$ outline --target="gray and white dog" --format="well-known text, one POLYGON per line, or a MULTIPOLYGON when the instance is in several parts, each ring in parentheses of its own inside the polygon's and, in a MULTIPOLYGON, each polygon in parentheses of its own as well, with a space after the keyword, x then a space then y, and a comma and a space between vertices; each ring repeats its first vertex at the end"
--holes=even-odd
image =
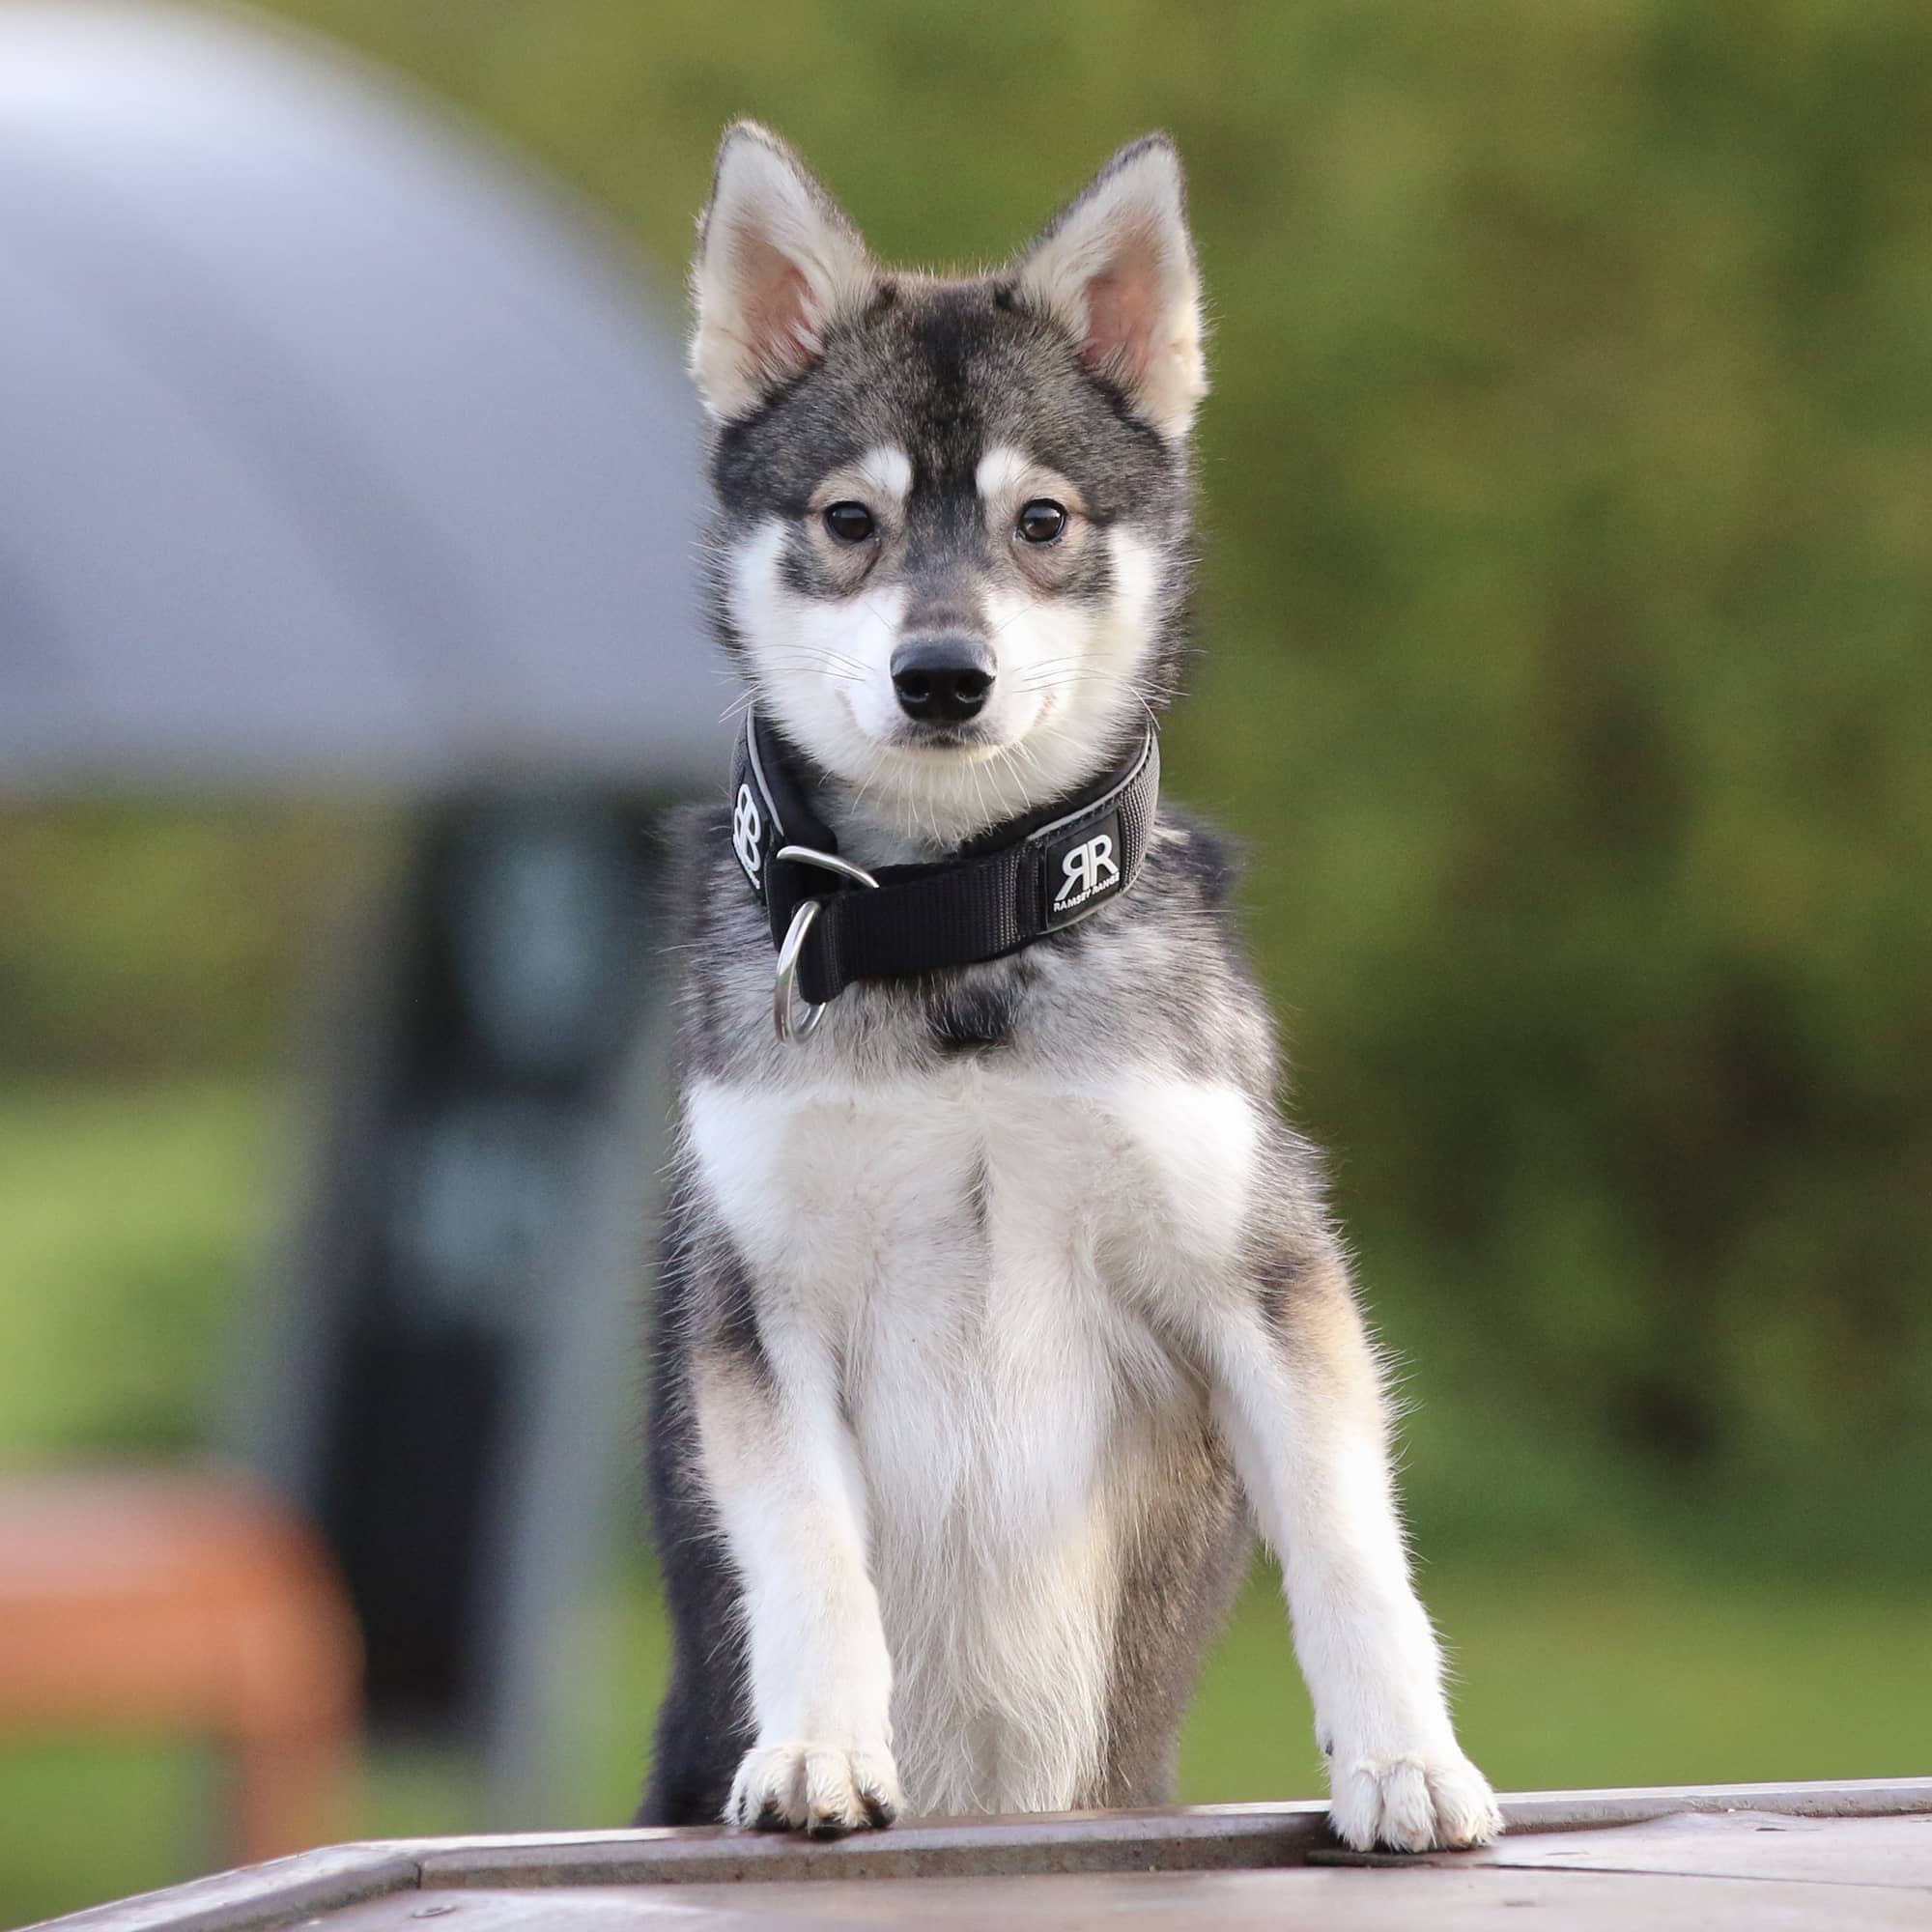
POLYGON ((851 983, 805 1041, 774 1033, 774 946, 753 791, 681 826, 679 1128, 654 1352, 651 1492, 676 1647, 641 1823, 727 1822, 825 1835, 917 1815, 1159 1804, 1200 1662, 1263 1534, 1278 1553, 1341 1837, 1358 1848, 1468 1846, 1499 1831, 1492 1795, 1454 1737, 1435 1637, 1411 1586, 1391 1488, 1386 1403, 1311 1149, 1280 1119, 1271 1022, 1230 928, 1221 848, 1145 790, 1151 720, 1176 691, 1187 582, 1190 422, 1205 387, 1198 281, 1176 152, 1160 135, 1127 146, 1009 268, 971 280, 886 270, 787 147, 745 123, 725 134, 696 252, 692 372, 714 425, 712 568, 718 631, 748 684, 765 744, 821 828, 824 893, 863 895, 867 877, 931 875, 1055 821, 1122 770, 1150 810, 1053 857, 1044 910, 1000 957, 918 970, 920 932, 900 931, 901 970, 851 983))

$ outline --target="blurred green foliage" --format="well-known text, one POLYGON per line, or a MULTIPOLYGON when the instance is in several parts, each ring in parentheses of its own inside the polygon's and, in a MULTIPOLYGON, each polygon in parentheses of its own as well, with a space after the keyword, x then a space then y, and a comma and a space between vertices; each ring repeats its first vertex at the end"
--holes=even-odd
MULTIPOLYGON (((1181 142, 1215 328, 1215 393, 1204 416, 1201 661, 1171 735, 1173 785, 1247 839, 1249 922, 1263 974, 1291 1018, 1301 1119, 1329 1146, 1375 1311, 1426 1396, 1413 1492, 1427 1520, 1573 1517, 1583 1464, 1596 1496, 1736 1525, 1741 1545, 1926 1565, 1932 1542, 1886 1526, 1932 1520, 1932 177, 1924 166, 1932 18, 1922 0, 1414 4, 1378 0, 1274 6, 1107 4, 646 9, 622 0, 516 0, 442 9, 367 0, 280 0, 277 11, 381 56, 574 180, 627 224, 673 292, 722 123, 751 112, 797 141, 889 260, 997 260, 1046 217, 1117 143, 1160 123, 1181 142)), ((245 992, 252 960, 185 898, 153 913, 198 976, 225 962, 245 992)))
POLYGON ((187 1451, 206 1444, 218 1419, 233 1363, 237 1290, 252 1250, 261 1248, 283 1177, 275 1160, 271 1095, 261 1084, 206 1082, 21 1089, 0 1091, 0 1177, 4 1177, 4 1216, 0 1216, 0 1466, 187 1451))
POLYGON ((26 1083, 103 1081, 116 1084, 186 1073, 257 1074, 285 1056, 292 1029, 292 994, 310 978, 311 953, 380 843, 381 814, 333 807, 120 799, 14 811, 0 817, 0 1093, 26 1083))

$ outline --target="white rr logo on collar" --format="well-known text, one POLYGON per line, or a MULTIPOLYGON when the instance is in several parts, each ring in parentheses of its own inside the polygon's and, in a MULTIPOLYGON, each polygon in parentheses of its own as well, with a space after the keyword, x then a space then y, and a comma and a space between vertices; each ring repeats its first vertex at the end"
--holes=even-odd
POLYGON ((1120 882, 1120 868, 1114 855, 1114 841, 1111 835, 1099 834, 1068 852, 1063 860, 1064 881, 1053 902, 1053 911, 1057 913, 1068 910, 1120 882))

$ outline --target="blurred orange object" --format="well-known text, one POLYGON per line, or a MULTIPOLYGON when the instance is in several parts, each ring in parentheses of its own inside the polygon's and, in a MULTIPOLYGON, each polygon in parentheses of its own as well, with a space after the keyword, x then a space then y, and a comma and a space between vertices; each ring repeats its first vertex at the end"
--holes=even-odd
POLYGON ((361 1648, 351 1607, 315 1533, 287 1509, 235 1476, 208 1473, 56 1476, 0 1483, 0 1740, 33 1731, 106 1729, 209 1737, 232 1751, 236 1769, 229 1853, 249 1863, 330 1842, 345 1834, 346 1802, 359 1726, 361 1648))

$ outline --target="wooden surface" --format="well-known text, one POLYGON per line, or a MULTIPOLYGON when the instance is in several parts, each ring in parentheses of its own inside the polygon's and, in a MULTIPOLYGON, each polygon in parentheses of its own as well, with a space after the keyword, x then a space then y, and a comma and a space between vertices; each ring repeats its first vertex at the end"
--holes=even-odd
POLYGON ((1539 1794, 1504 1800, 1511 1835, 1482 1852, 1414 1857, 1353 1855, 1328 1837, 1319 1804, 1255 1805, 907 1826, 829 1845, 701 1832, 632 1832, 405 1841, 318 1853, 56 1921, 69 1932, 245 1932, 301 1925, 315 1932, 414 1932, 448 1921, 452 1932, 679 1926, 689 1932, 920 1925, 1022 1932, 1132 1921, 1187 1928, 1414 1927, 1420 1932, 1535 1924, 1668 1932, 1677 1927, 1932 1929, 1932 1778, 1851 1783, 1539 1794))

